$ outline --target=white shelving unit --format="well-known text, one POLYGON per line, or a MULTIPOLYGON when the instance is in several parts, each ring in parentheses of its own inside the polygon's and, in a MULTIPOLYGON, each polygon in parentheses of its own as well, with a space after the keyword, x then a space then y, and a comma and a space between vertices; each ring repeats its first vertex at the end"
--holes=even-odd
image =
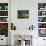
POLYGON ((0 3, 0 18, 4 18, 2 21, 0 21, 0 23, 8 23, 8 21, 7 20, 8 20, 8 3, 0 3), (3 21, 6 20, 7 22, 3 21), (7 18, 7 20, 6 19, 7 18))
POLYGON ((40 17, 46 17, 46 16, 37 16, 40 17))
POLYGON ((46 9, 42 10, 37 10, 40 11, 46 11, 46 9))
MULTIPOLYGON (((39 3, 38 6, 38 30, 40 35, 40 31, 45 31, 46 34, 46 3, 39 3), (43 9, 40 9, 41 8, 43 9)), ((41 37, 46 37, 46 35, 45 34, 41 34, 40 38, 41 37), (43 35, 45 36, 42 36, 43 35)))
POLYGON ((7 10, 0 10, 1 11, 9 11, 7 10))
POLYGON ((0 38, 0 45, 8 45, 8 25, 9 21, 8 23, 9 18, 8 13, 8 2, 6 3, 2 3, 4 2, 0 3, 0 29, 1 27, 0 31, 1 29, 0 34, 1 37, 0 38), (2 28, 5 27, 4 29, 2 28), (5 8, 5 6, 6 6, 6 7, 5 8), (7 13, 6 14, 6 12, 7 12, 7 13), (4 34, 4 32, 5 32, 5 33, 4 34))

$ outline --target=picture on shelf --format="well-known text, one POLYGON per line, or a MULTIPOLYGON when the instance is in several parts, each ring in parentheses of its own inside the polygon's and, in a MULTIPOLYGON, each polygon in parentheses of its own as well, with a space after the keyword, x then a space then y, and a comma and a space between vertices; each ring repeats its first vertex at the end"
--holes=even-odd
POLYGON ((8 10, 8 3, 0 3, 0 10, 8 10))
POLYGON ((8 6, 5 6, 5 10, 8 10, 8 6))
POLYGON ((38 23, 38 28, 46 28, 46 23, 38 23))
POLYGON ((0 11, 0 16, 8 16, 8 11, 0 11))
POLYGON ((8 37, 8 23, 0 23, 0 35, 5 35, 5 37, 8 37))
POLYGON ((46 29, 39 29, 39 34, 38 32, 39 36, 40 37, 46 37, 46 29))
POLYGON ((18 18, 21 19, 29 19, 29 10, 18 10, 18 14, 17 12, 18 16, 18 18))
POLYGON ((46 17, 38 17, 38 22, 46 22, 46 17))
POLYGON ((8 22, 8 17, 0 17, 0 22, 8 22))
POLYGON ((38 3, 38 10, 46 10, 46 3, 38 3))
POLYGON ((38 11, 38 16, 46 16, 46 11, 38 11))

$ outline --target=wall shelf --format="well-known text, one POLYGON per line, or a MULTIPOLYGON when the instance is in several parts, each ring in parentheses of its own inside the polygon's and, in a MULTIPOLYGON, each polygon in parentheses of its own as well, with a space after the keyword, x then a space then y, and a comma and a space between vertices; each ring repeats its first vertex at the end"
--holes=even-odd
POLYGON ((9 23, 7 22, 0 22, 1 23, 9 23))
POLYGON ((46 10, 37 10, 40 11, 46 11, 46 10))
POLYGON ((9 17, 7 16, 0 16, 1 17, 9 17))
POLYGON ((46 15, 42 16, 37 16, 40 17, 46 17, 46 15))
POLYGON ((3 34, 1 35, 5 35, 5 37, 8 37, 8 3, 0 3, 0 28, 1 32, 0 30, 0 35, 3 34), (5 30, 5 31, 4 32, 4 30, 5 30))
POLYGON ((46 37, 46 3, 39 3, 38 6, 38 30, 39 34, 38 32, 39 35, 37 36, 42 37, 46 37), (40 32, 41 32, 41 33, 40 34, 40 32))
POLYGON ((37 22, 40 23, 46 23, 46 22, 37 22))
POLYGON ((7 10, 0 10, 1 11, 9 11, 7 10))
POLYGON ((40 29, 46 29, 46 28, 37 28, 40 29))

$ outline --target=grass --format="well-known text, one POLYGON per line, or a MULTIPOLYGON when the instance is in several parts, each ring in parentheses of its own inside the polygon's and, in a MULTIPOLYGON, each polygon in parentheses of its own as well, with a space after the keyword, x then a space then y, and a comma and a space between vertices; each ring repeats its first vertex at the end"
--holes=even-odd
POLYGON ((18 16, 18 18, 23 19, 28 19, 29 17, 30 16, 26 16, 22 15, 23 16, 18 16))

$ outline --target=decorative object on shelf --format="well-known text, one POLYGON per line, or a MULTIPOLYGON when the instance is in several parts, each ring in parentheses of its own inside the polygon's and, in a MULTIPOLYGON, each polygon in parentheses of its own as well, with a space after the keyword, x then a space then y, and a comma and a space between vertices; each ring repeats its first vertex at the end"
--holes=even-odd
POLYGON ((38 10, 46 10, 46 3, 38 3, 38 10))
POLYGON ((16 26, 12 23, 11 24, 11 30, 16 30, 16 26))
POLYGON ((46 23, 38 23, 38 28, 46 28, 46 23))
POLYGON ((40 8, 40 10, 44 10, 44 8, 40 8))
POLYGON ((39 37, 46 37, 46 29, 39 29, 39 37))
POLYGON ((46 17, 38 17, 38 22, 46 22, 46 17))
POLYGON ((42 12, 42 15, 45 15, 45 12, 42 12))
POLYGON ((42 11, 42 16, 46 16, 46 11, 42 11))
POLYGON ((46 11, 38 11, 38 16, 46 16, 46 11))
POLYGON ((43 40, 45 40, 44 38, 43 40))
POLYGON ((32 25, 33 26, 29 26, 29 30, 34 30, 35 27, 32 25))
POLYGON ((8 3, 0 3, 0 10, 8 10, 8 3))
POLYGON ((9 22, 7 21, 8 17, 0 17, 0 22, 9 22))
POLYGON ((8 6, 5 6, 5 10, 8 10, 8 6))
POLYGON ((18 18, 21 19, 28 19, 29 17, 29 10, 18 10, 18 18))
POLYGON ((0 11, 0 16, 8 16, 8 11, 0 11))

